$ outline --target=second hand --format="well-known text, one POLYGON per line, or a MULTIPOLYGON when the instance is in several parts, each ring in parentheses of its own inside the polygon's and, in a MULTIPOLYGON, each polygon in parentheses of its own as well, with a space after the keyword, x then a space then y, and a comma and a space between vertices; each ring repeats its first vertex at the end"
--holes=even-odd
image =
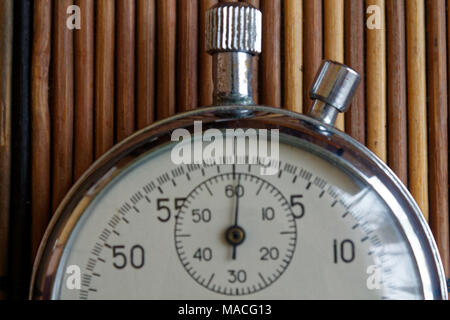
MULTIPOLYGON (((235 185, 234 195, 236 198, 235 202, 234 217, 234 224, 228 228, 225 234, 226 241, 233 247, 232 255, 232 259, 236 261, 237 253, 237 246, 242 244, 245 239, 245 233, 244 229, 240 227, 238 223, 239 213, 239 198, 244 195, 239 193, 240 188, 240 180, 241 176, 240 173, 236 187, 235 185)), ((233 180, 236 181, 236 176, 235 165, 233 165, 233 180)))
MULTIPOLYGON (((240 182, 240 176, 239 174, 238 182, 235 188, 235 194, 236 198, 235 205, 235 211, 234 228, 238 229, 238 225, 239 205, 239 198, 238 189, 240 182)), ((237 250, 237 244, 234 244, 233 247, 233 251, 232 256, 233 260, 236 260, 237 250)), ((233 165, 233 178, 235 181, 236 173, 236 165, 233 165)))

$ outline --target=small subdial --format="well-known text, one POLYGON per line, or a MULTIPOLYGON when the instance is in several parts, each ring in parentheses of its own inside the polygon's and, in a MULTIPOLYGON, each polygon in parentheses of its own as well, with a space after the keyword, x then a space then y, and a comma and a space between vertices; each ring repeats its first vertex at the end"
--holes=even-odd
POLYGON ((275 282, 285 271, 289 265, 294 254, 297 240, 296 218, 287 199, 275 186, 262 178, 251 174, 236 172, 233 168, 233 172, 218 175, 204 181, 192 190, 178 213, 175 226, 175 245, 180 260, 185 269, 196 282, 208 289, 220 294, 236 296, 252 294, 266 288, 275 282))

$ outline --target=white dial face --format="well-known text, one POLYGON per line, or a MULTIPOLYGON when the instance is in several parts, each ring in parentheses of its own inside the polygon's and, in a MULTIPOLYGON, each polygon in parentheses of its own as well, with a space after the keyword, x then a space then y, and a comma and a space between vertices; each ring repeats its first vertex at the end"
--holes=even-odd
POLYGON ((411 250, 402 232, 391 218, 389 210, 381 199, 371 188, 356 180, 340 168, 304 149, 280 142, 280 170, 276 175, 262 176, 259 165, 175 165, 171 160, 171 151, 169 147, 144 157, 118 175, 90 204, 72 233, 60 263, 53 293, 53 298, 68 299, 224 299, 228 298, 259 299, 423 299, 421 283, 411 250), (81 288, 75 286, 77 273, 73 270, 81 270, 81 288))

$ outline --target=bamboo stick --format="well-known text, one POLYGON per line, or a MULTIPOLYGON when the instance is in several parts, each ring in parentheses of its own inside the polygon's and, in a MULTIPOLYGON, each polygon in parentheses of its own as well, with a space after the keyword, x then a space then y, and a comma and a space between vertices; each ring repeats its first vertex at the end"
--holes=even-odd
POLYGON ((366 29, 366 44, 367 48, 366 57, 367 72, 366 83, 367 91, 366 89, 367 123, 367 145, 379 158, 385 162, 387 161, 387 139, 386 124, 387 114, 386 65, 386 46, 385 23, 385 0, 369 0, 365 2, 368 9, 377 8, 374 12, 369 13, 368 19, 369 21, 373 18, 380 19, 379 26, 366 29))
MULTIPOLYGON (((324 56, 326 60, 332 60, 340 63, 344 63, 344 0, 324 0, 324 56)), ((339 114, 335 124, 336 127, 343 131, 345 130, 345 118, 343 114, 339 114)))
POLYGON ((302 94, 303 84, 302 66, 303 60, 303 48, 302 44, 303 28, 303 1, 295 0, 286 0, 284 3, 284 26, 285 44, 284 67, 284 84, 285 82, 284 91, 285 107, 288 109, 299 113, 303 113, 303 98, 302 94))
POLYGON ((177 52, 178 68, 177 87, 178 111, 182 112, 196 108, 198 105, 198 22, 198 10, 199 4, 198 0, 178 0, 178 20, 177 24, 178 28, 178 43, 177 52))
POLYGON ((155 96, 155 69, 156 33, 156 7, 155 0, 137 0, 137 40, 136 44, 137 64, 136 70, 137 74, 137 81, 136 85, 137 89, 136 124, 139 130, 151 124, 154 120, 155 96))
POLYGON ((114 37, 115 19, 115 5, 114 0, 104 0, 96 2, 96 39, 95 84, 95 154, 97 159, 113 146, 114 142, 114 60, 115 39, 114 37))
MULTIPOLYGON (((8 268, 9 226, 11 174, 11 111, 12 59, 13 11, 13 0, 5 0, 0 2, 0 283, 7 284, 8 268)), ((0 285, 0 300, 5 299, 7 295, 6 286, 0 285)))
POLYGON ((135 0, 116 0, 116 16, 117 20, 116 35, 116 75, 117 79, 116 86, 116 138, 117 142, 122 141, 133 133, 135 128, 135 99, 134 95, 135 91, 135 0))
MULTIPOLYGON (((450 8, 448 5, 448 1, 447 3, 447 43, 450 43, 450 8)), ((450 73, 450 62, 449 49, 447 46, 447 51, 448 59, 447 64, 448 68, 447 79, 448 85, 448 89, 447 93, 449 99, 450 97, 450 83, 449 79, 450 73)), ((447 278, 450 278, 450 268, 449 266, 450 262, 447 262, 445 269, 447 278)), ((450 99, 448 102, 448 107, 450 104, 450 99)))
POLYGON ((260 84, 261 88, 260 97, 262 104, 280 108, 282 105, 282 86, 281 81, 282 77, 281 72, 281 11, 282 5, 280 0, 261 0, 261 8, 263 15, 263 35, 261 60, 261 64, 260 68, 261 72, 260 78, 261 82, 260 84))
POLYGON ((450 253, 448 189, 448 120, 447 67, 446 18, 446 0, 426 0, 427 42, 427 55, 428 105, 429 151, 429 171, 430 187, 429 191, 430 199, 430 212, 429 221, 439 249, 446 274, 450 275, 450 253))
POLYGON ((176 26, 176 0, 157 0, 157 119, 163 119, 175 113, 176 97, 175 89, 176 85, 176 26))
POLYGON ((51 53, 51 44, 52 0, 38 0, 34 2, 34 31, 32 61, 32 103, 31 107, 32 115, 32 172, 31 195, 32 202, 31 259, 35 257, 39 245, 50 218, 51 208, 50 209, 51 196, 50 192, 51 188, 51 123, 48 88, 49 90, 49 77, 51 53))
POLYGON ((94 134, 93 130, 94 122, 94 47, 94 1, 90 0, 77 0, 76 3, 80 8, 81 20, 81 29, 75 32, 75 127, 74 150, 74 182, 89 168, 92 163, 94 156, 94 134))
MULTIPOLYGON (((260 60, 259 55, 257 55, 253 57, 253 62, 252 60, 253 65, 252 74, 252 87, 253 99, 255 103, 255 104, 259 104, 259 70, 260 60)), ((243 1, 247 3, 258 9, 260 9, 260 0, 245 0, 243 1)))
POLYGON ((311 109, 311 102, 309 92, 313 84, 316 74, 320 67, 323 57, 323 9, 322 0, 308 0, 303 1, 304 21, 304 35, 303 52, 304 56, 303 69, 303 107, 305 113, 309 113, 311 109))
POLYGON ((428 219, 429 210, 428 195, 428 166, 427 162, 428 158, 427 135, 426 74, 425 30, 425 15, 424 0, 407 0, 406 5, 407 54, 408 94, 408 118, 409 180, 409 187, 412 194, 416 200, 424 215, 428 219))
POLYGON ((74 69, 73 58, 73 31, 66 28, 67 12, 67 8, 73 4, 73 0, 59 0, 54 3, 54 37, 53 50, 54 64, 53 73, 54 85, 53 92, 54 102, 52 118, 53 136, 53 188, 52 207, 54 212, 72 184, 73 154, 73 128, 74 96, 74 82, 73 73, 74 69))
POLYGON ((346 0, 345 3, 345 63, 359 73, 361 77, 361 82, 356 93, 349 110, 345 115, 345 124, 346 132, 361 143, 365 145, 365 59, 364 55, 365 47, 364 39, 365 19, 364 0, 346 0))
POLYGON ((209 106, 213 104, 213 92, 214 88, 212 72, 212 58, 206 51, 205 37, 206 31, 206 14, 207 10, 219 2, 216 0, 200 0, 199 19, 199 87, 198 85, 199 93, 199 106, 209 106))
POLYGON ((387 62, 388 82, 388 102, 387 106, 388 110, 388 164, 407 187, 408 184, 408 150, 407 145, 408 141, 407 130, 407 106, 406 73, 406 40, 405 17, 405 0, 387 0, 387 42, 388 58, 387 62))

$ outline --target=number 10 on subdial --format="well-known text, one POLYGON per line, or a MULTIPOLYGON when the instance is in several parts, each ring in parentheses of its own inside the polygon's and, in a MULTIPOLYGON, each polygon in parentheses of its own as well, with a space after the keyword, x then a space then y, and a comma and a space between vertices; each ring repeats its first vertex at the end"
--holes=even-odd
POLYGON ((295 252, 297 237, 296 220, 303 216, 304 208, 301 202, 301 195, 291 197, 290 202, 276 186, 260 177, 249 174, 232 172, 215 176, 204 181, 192 190, 186 199, 177 216, 175 228, 175 245, 180 261, 187 272, 197 283, 214 292, 226 295, 242 295, 251 294, 266 288, 276 281, 288 267, 295 252))

